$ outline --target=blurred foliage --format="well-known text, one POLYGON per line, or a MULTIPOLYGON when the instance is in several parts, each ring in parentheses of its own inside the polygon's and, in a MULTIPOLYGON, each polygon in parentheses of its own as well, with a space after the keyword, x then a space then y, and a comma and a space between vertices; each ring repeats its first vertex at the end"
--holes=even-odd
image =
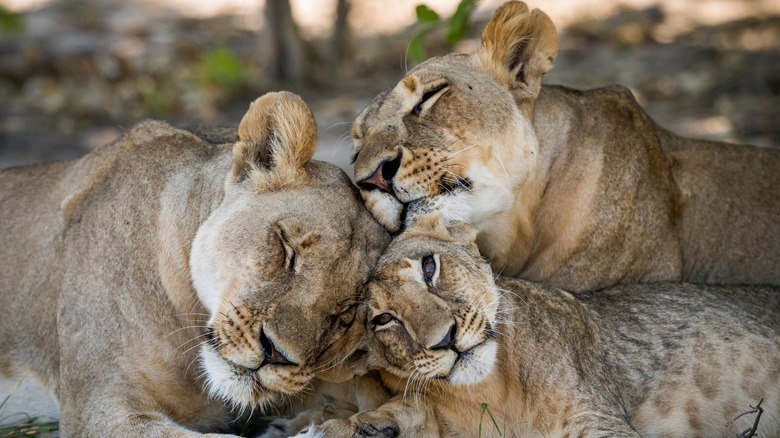
POLYGON ((225 45, 221 44, 203 53, 200 60, 200 66, 198 74, 200 87, 218 87, 222 89, 225 95, 229 97, 235 95, 246 79, 246 69, 242 61, 229 50, 225 45))
MULTIPOLYGON (((409 56, 416 62, 421 62, 426 58, 425 49, 425 41, 427 34, 438 27, 442 21, 438 13, 425 4, 420 4, 416 8, 417 25, 418 29, 412 37, 409 43, 408 50, 409 56)), ((476 7, 476 0, 461 0, 459 3, 455 12, 446 23, 447 31, 446 42, 451 46, 461 40, 469 30, 471 25, 471 15, 476 7)))
POLYGON ((22 15, 8 10, 0 4, 0 34, 4 35, 11 34, 17 34, 24 31, 24 21, 22 15))
POLYGON ((136 81, 136 87, 143 107, 145 111, 153 115, 158 115, 175 112, 179 102, 178 89, 172 84, 161 84, 150 75, 140 75, 136 81))

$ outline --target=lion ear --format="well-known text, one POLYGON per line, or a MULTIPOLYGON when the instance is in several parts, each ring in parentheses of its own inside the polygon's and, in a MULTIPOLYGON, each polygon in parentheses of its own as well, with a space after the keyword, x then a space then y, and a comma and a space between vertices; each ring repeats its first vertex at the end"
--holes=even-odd
POLYGON ((287 92, 275 92, 266 94, 252 102, 249 109, 242 119, 238 130, 239 140, 233 147, 233 165, 230 177, 233 182, 239 182, 248 178, 252 171, 261 169, 280 170, 292 170, 301 169, 313 156, 316 146, 316 125, 312 112, 300 96, 287 92))
POLYGON ((506 86, 518 98, 535 98, 539 94, 541 87, 541 77, 552 69, 552 63, 558 49, 557 31, 549 17, 543 12, 537 9, 530 11, 524 2, 512 1, 504 4, 497 10, 483 31, 481 47, 474 55, 474 62, 477 67, 489 73, 506 86))

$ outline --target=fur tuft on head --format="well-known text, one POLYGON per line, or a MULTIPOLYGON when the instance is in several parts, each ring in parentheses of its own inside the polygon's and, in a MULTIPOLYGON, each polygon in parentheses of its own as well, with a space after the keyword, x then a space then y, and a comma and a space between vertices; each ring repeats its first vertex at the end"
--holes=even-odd
POLYGON ((289 92, 276 92, 265 94, 253 102, 239 125, 239 140, 235 145, 233 151, 233 166, 230 176, 230 182, 235 183, 250 179, 258 183, 264 183, 269 173, 274 174, 276 183, 282 180, 296 181, 302 176, 304 167, 313 155, 316 147, 317 131, 316 124, 311 110, 299 96, 289 92))
POLYGON ((406 229, 402 235, 404 239, 421 237, 434 238, 455 243, 466 248, 472 249, 475 253, 479 254, 476 242, 478 231, 467 223, 458 221, 454 222, 444 221, 440 215, 429 215, 423 216, 418 219, 406 229))

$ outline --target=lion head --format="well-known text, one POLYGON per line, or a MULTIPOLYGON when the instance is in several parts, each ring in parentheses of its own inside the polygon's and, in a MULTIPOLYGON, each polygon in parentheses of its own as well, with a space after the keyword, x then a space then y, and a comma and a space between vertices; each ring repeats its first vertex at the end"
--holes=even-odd
POLYGON ((190 260, 193 281, 198 297, 210 314, 200 355, 210 391, 216 396, 239 406, 253 406, 270 401, 279 393, 289 394, 301 391, 317 372, 325 369, 350 352, 363 331, 352 329, 360 299, 360 288, 388 239, 385 232, 364 209, 346 175, 334 166, 310 161, 316 142, 316 126, 310 110, 300 98, 290 93, 271 93, 254 101, 239 127, 239 141, 233 146, 233 165, 224 184, 224 199, 197 231, 190 260))
POLYGON ((355 177, 367 206, 378 220, 390 231, 398 231, 413 218, 407 217, 407 206, 420 202, 449 220, 462 220, 476 226, 511 208, 516 201, 516 194, 524 188, 534 176, 539 145, 531 123, 533 103, 541 88, 541 76, 552 69, 552 61, 557 52, 557 37, 555 27, 547 16, 539 10, 530 11, 523 2, 508 2, 500 8, 484 29, 481 48, 473 54, 452 54, 430 59, 410 71, 394 88, 379 96, 358 116, 353 125, 355 177))
POLYGON ((375 273, 368 284, 369 295, 367 300, 368 344, 375 364, 398 377, 421 382, 436 380, 458 386, 475 384, 485 379, 491 372, 496 361, 497 350, 496 331, 499 297, 490 268, 482 259, 474 242, 476 231, 463 225, 445 227, 438 221, 427 217, 416 222, 394 240, 378 262, 375 273))

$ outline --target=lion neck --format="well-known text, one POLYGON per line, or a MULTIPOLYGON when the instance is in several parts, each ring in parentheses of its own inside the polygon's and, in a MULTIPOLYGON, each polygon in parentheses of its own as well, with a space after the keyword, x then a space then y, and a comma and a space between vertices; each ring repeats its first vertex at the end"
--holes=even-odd
POLYGON ((572 140, 571 107, 549 95, 544 88, 533 107, 532 125, 539 144, 536 170, 526 186, 518 193, 511 208, 489 228, 480 229, 479 247, 489 260, 494 270, 508 276, 518 276, 535 281, 546 281, 569 261, 588 225, 592 202, 595 196, 602 165, 602 156, 568 147, 572 140))
POLYGON ((183 169, 169 180, 163 189, 160 213, 158 218, 157 239, 159 247, 157 262, 163 286, 168 298, 179 315, 207 314, 192 284, 189 261, 192 243, 199 228, 224 199, 224 180, 232 160, 230 149, 226 149, 198 168, 183 169))

